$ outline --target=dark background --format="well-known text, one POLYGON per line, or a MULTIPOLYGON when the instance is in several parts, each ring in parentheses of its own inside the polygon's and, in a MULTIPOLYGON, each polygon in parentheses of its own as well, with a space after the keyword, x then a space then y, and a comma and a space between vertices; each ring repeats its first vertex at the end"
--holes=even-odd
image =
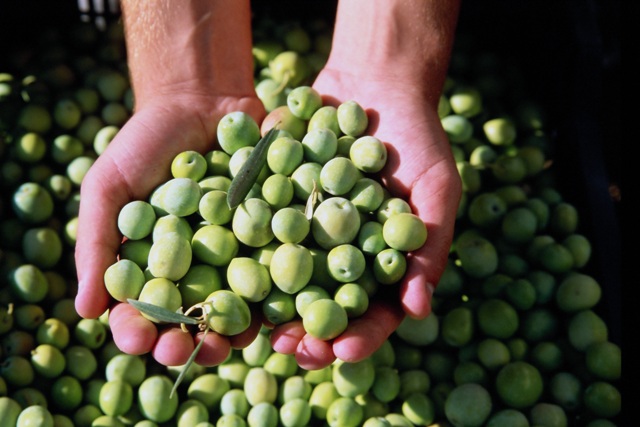
MULTIPOLYGON (((463 1, 458 27, 458 44, 470 43, 476 50, 495 52, 497 56, 520 65, 530 94, 547 109, 554 139, 557 143, 554 167, 563 196, 579 208, 581 228, 593 243, 594 255, 590 267, 603 286, 607 303, 604 308, 611 327, 611 340, 621 343, 622 260, 621 241, 623 172, 621 140, 629 138, 628 132, 622 132, 630 125, 623 119, 622 90, 628 90, 623 84, 621 71, 622 27, 623 16, 635 16, 636 2, 597 0, 571 1, 521 1, 486 0, 482 1, 463 1)), ((42 35, 48 26, 63 28, 81 19, 75 1, 0 0, 0 72, 6 71, 4 59, 9 52, 27 48, 42 35)), ((310 19, 318 17, 331 20, 335 14, 336 0, 299 1, 285 0, 272 1, 252 0, 254 12, 257 16, 270 16, 274 19, 310 19)))

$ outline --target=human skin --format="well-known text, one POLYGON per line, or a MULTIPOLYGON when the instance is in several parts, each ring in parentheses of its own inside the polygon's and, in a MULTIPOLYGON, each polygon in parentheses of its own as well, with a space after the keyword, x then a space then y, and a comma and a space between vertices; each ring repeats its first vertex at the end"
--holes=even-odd
MULTIPOLYGON (((114 340, 120 349, 129 354, 152 353, 154 358, 165 365, 175 365, 185 363, 195 346, 193 337, 176 327, 159 331, 156 325, 143 318, 136 309, 126 303, 114 304, 104 286, 103 276, 107 267, 115 261, 121 240, 116 221, 119 210, 129 201, 146 198, 155 187, 168 179, 171 161, 182 150, 196 150, 203 153, 213 147, 218 121, 227 113, 238 110, 247 112, 259 123, 266 113, 254 90, 251 45, 250 5, 248 1, 174 2, 170 0, 147 2, 124 0, 122 6, 131 82, 135 97, 135 111, 82 181, 78 232, 76 248, 76 263, 79 285, 75 309, 85 318, 96 318, 109 308, 110 325, 114 340), (228 34, 233 34, 233 43, 229 43, 228 34)), ((235 337, 234 341, 210 332, 196 361, 207 365, 215 365, 224 360, 231 346, 241 346, 255 334, 260 324, 256 322, 244 337, 235 337)))
MULTIPOLYGON (((116 222, 119 209, 131 200, 144 199, 159 184, 167 180, 172 157, 184 150, 208 151, 214 146, 217 123, 225 113, 239 110, 247 112, 260 124, 265 113, 253 87, 251 44, 250 5, 248 1, 173 2, 169 0, 147 2, 124 0, 122 4, 131 81, 135 96, 135 112, 82 181, 76 259, 79 287, 75 308, 82 317, 96 318, 109 309, 109 321, 114 340, 122 351, 132 354, 151 353, 160 364, 180 365, 187 361, 198 340, 174 326, 160 330, 127 303, 114 304, 104 287, 103 274, 115 260, 121 241, 116 222), (229 43, 228 34, 233 34, 233 43, 229 43)), ((386 186, 395 194, 407 197, 414 211, 424 220, 430 233, 426 245, 410 256, 407 273, 399 289, 400 304, 373 300, 365 315, 350 322, 348 329, 333 341, 321 341, 306 335, 298 320, 273 329, 272 344, 278 352, 295 353, 299 364, 306 369, 325 367, 337 358, 354 361, 370 356, 396 328, 404 316, 425 317, 430 313, 431 295, 447 260, 460 193, 459 177, 436 108, 446 74, 458 9, 457 1, 431 0, 427 1, 343 0, 339 1, 333 45, 328 62, 313 85, 324 97, 324 102, 337 106, 341 101, 354 100, 366 107, 370 118, 368 131, 387 144, 389 161, 381 176, 386 186)), ((248 332, 232 339, 210 332, 196 360, 201 365, 216 365, 224 360, 230 347, 245 347, 259 330, 261 320, 257 315, 248 332)))
POLYGON ((348 329, 334 341, 320 341, 304 333, 300 324, 293 323, 277 328, 272 335, 273 347, 284 353, 295 353, 299 364, 309 370, 329 365, 336 357, 349 361, 360 360, 372 354, 397 327, 405 315, 424 319, 431 311, 431 296, 445 265, 452 239, 455 216, 461 193, 461 185, 446 137, 437 114, 437 106, 446 76, 459 6, 456 1, 433 1, 341 0, 338 5, 333 45, 328 61, 312 86, 323 95, 324 102, 336 106, 345 101, 354 100, 366 108, 371 122, 367 131, 384 142, 388 150, 388 162, 381 175, 384 184, 394 195, 406 197, 415 213, 425 222, 429 233, 427 243, 408 257, 408 269, 399 289, 400 305, 374 300, 362 318, 351 320, 348 329))

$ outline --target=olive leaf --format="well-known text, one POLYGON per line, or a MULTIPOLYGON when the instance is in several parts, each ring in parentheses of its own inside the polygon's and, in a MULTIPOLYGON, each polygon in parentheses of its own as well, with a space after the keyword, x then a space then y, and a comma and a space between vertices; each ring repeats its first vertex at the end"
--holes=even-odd
POLYGON ((230 209, 237 207, 245 198, 255 183, 264 165, 266 164, 268 149, 270 145, 276 138, 278 134, 278 131, 274 125, 258 142, 249 155, 247 159, 233 179, 230 185, 227 195, 227 203, 230 209))
POLYGON ((198 319, 181 314, 156 305, 133 299, 127 299, 128 303, 137 309, 142 313, 146 314, 162 322, 171 323, 179 323, 195 325, 201 323, 198 319))
POLYGON ((196 357, 203 345, 205 340, 206 335, 209 329, 205 329, 202 337, 194 349, 186 363, 183 366, 181 371, 174 384, 170 393, 170 398, 171 398, 184 378, 189 368, 194 361, 196 357))

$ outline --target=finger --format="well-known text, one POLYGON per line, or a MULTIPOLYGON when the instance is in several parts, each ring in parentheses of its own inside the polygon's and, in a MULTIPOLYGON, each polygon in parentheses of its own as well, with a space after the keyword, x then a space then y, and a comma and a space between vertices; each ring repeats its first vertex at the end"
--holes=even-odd
POLYGON ((407 255, 407 269, 400 288, 400 297, 403 307, 408 315, 415 318, 423 318, 429 315, 432 295, 446 265, 452 242, 456 214, 459 201, 459 189, 455 176, 436 175, 437 177, 430 181, 424 180, 417 182, 412 190, 412 195, 426 194, 426 197, 411 197, 414 212, 424 221, 427 228, 427 239, 423 247, 407 255))
POLYGON ((339 359, 349 362, 354 362, 362 360, 372 355, 396 329, 402 320, 404 315, 402 311, 397 305, 386 303, 379 301, 372 301, 370 307, 361 317, 351 320, 346 330, 339 337, 334 340, 333 347, 333 352, 339 359))
POLYGON ((196 346, 204 337, 204 342, 200 350, 195 359, 195 362, 201 366, 209 367, 221 364, 228 356, 231 350, 231 346, 228 338, 214 332, 210 331, 205 336, 204 333, 198 333, 195 338, 196 346))
POLYGON ((158 338, 152 351, 152 355, 157 362, 166 366, 178 366, 183 365, 187 362, 195 347, 194 340, 191 334, 182 330, 179 326, 165 328, 158 334, 158 338))
POLYGON ((323 368, 329 365, 335 361, 336 357, 333 351, 331 341, 326 341, 318 339, 306 333, 300 341, 296 349, 295 356, 297 362, 300 367, 307 370, 314 370, 323 368))
POLYGON ((107 180, 103 174, 101 164, 97 161, 83 181, 81 189, 79 217, 75 251, 75 257, 78 280, 78 293, 75 300, 76 310, 84 318, 95 318, 101 315, 106 310, 111 299, 104 285, 104 274, 108 267, 115 262, 121 239, 117 226, 117 219, 118 211, 125 202, 126 192, 122 194, 114 190, 114 184, 118 185, 113 175, 107 180))
POLYGON ((278 325, 273 329, 270 336, 272 347, 276 352, 284 354, 294 354, 300 342, 306 333, 302 324, 302 321, 297 320, 278 325))
POLYGON ((117 347, 122 351, 128 354, 141 355, 151 351, 157 338, 158 332, 155 324, 142 316, 139 311, 130 305, 125 303, 120 303, 112 307, 109 314, 109 324, 113 339, 117 347))

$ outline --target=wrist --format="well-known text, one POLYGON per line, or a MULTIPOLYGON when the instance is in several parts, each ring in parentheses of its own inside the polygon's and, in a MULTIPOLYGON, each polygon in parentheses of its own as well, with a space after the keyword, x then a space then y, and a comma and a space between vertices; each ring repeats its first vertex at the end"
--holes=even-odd
POLYGON ((424 95, 431 101, 435 102, 442 89, 446 75, 453 42, 458 10, 458 2, 449 0, 342 0, 338 7, 332 50, 326 68, 378 81, 391 80, 399 84, 405 83, 425 89, 424 95))
POLYGON ((152 2, 141 2, 137 0, 124 0, 122 5, 127 46, 128 64, 131 76, 131 80, 137 103, 146 103, 148 99, 179 94, 197 97, 209 95, 241 97, 253 94, 253 65, 251 53, 251 26, 249 1, 187 1, 159 0, 152 2))

